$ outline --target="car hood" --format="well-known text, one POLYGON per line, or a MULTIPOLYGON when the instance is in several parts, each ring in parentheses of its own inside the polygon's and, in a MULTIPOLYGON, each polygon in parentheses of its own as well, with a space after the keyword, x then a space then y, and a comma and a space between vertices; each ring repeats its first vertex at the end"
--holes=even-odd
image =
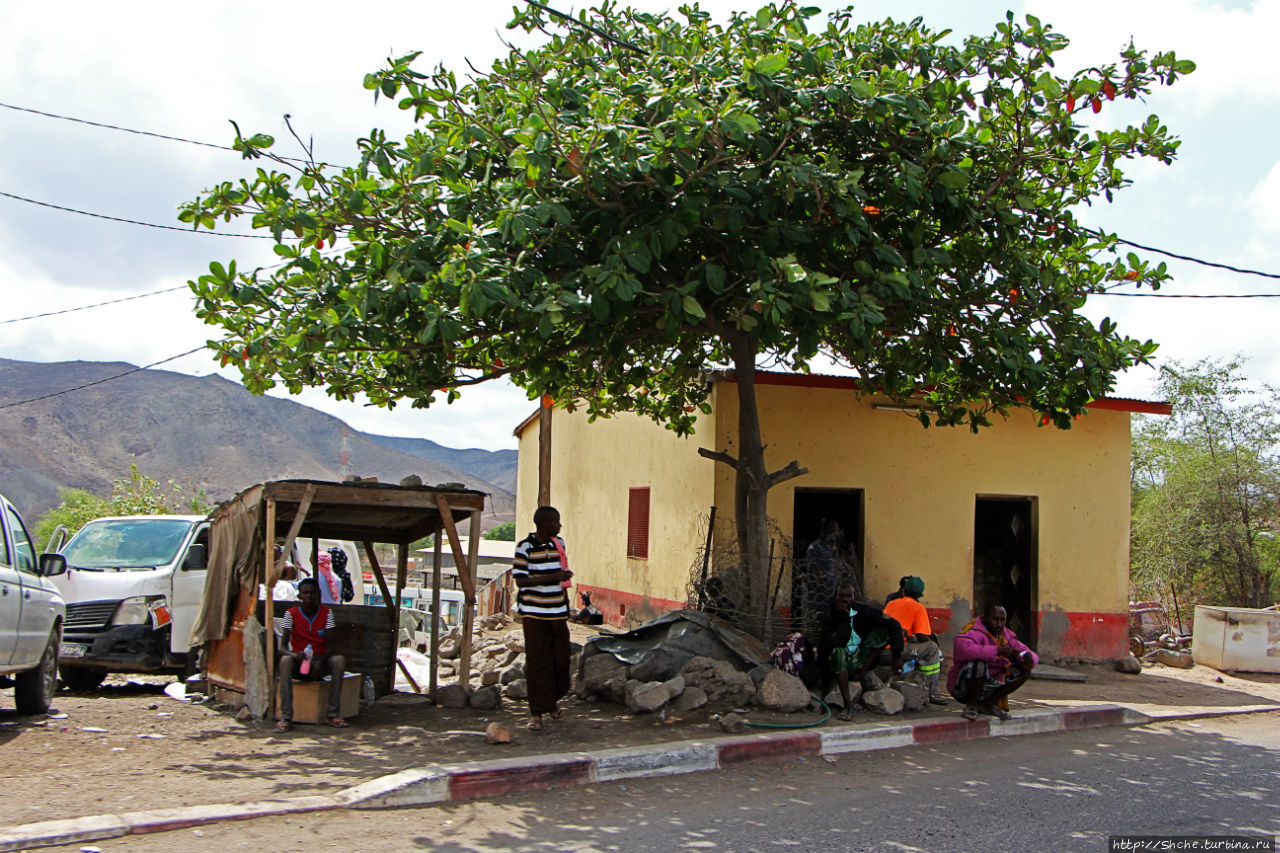
POLYGON ((81 570, 69 567, 67 573, 56 577, 55 582, 67 603, 94 601, 117 600, 144 595, 169 595, 172 570, 168 568, 147 570, 111 571, 81 570))

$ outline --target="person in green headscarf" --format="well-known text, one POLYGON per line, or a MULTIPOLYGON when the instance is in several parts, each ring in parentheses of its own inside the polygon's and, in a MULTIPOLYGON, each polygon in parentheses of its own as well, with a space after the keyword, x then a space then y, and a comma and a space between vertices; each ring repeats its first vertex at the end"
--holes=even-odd
POLYGON ((917 576, 906 576, 901 581, 902 596, 891 601, 884 607, 884 613, 897 621, 902 627, 906 643, 904 653, 906 660, 915 660, 915 668, 929 692, 929 702, 945 706, 946 700, 939 691, 940 675, 942 656, 936 636, 933 631, 927 609, 920 601, 925 588, 924 580, 917 576))

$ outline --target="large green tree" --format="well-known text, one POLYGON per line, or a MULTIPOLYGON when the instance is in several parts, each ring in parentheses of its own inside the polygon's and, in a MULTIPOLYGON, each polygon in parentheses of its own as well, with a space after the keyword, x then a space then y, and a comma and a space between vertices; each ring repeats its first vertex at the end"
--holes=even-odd
POLYGON ((1133 581, 1142 594, 1229 606, 1262 607, 1272 604, 1280 559, 1275 533, 1280 511, 1280 399, 1275 389, 1250 386, 1238 360, 1206 360, 1191 365, 1169 364, 1161 368, 1160 393, 1173 404, 1173 416, 1139 420, 1133 439, 1133 511, 1131 561, 1133 581))
MULTIPOLYGON (((529 6, 512 23, 540 38, 540 48, 512 49, 486 72, 417 71, 411 54, 366 77, 364 86, 414 114, 416 130, 399 140, 376 129, 358 143, 359 163, 343 169, 277 160, 250 179, 214 186, 185 207, 180 218, 200 228, 244 214, 276 236, 283 266, 267 274, 215 263, 193 286, 202 317, 223 330, 214 345, 253 391, 321 385, 339 399, 365 392, 375 404, 424 406, 497 376, 598 416, 637 411, 686 434, 707 402, 709 369, 733 369, 741 401, 735 450, 703 449, 736 471, 738 538, 750 580, 748 610, 762 617, 767 577, 767 491, 802 470, 797 461, 773 472, 767 468, 752 376, 764 359, 803 372, 822 354, 850 367, 876 392, 918 406, 924 424, 986 426, 989 415, 1022 404, 1061 428, 1110 387, 1116 371, 1145 360, 1155 345, 1121 336, 1110 321, 1094 324, 1078 312, 1088 295, 1125 280, 1160 284, 1165 268, 1108 253, 1116 241, 1081 227, 1073 211, 1124 186, 1123 161, 1140 155, 1170 162, 1177 145, 1155 115, 1135 128, 1089 129, 1081 122, 1194 69, 1191 62, 1126 46, 1116 63, 1062 74, 1052 60, 1068 41, 1036 19, 1000 21, 994 33, 954 44, 919 21, 858 24, 849 11, 818 20, 818 10, 780 3, 717 24, 695 6, 668 17, 603 4, 571 23, 529 6)), ((236 136, 247 156, 271 155, 268 136, 236 136)))

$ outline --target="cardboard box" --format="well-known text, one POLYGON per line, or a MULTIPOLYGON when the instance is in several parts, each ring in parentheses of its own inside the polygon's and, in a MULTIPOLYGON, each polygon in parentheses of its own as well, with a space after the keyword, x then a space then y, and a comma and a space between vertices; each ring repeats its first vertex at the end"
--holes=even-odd
MULTIPOLYGON (((304 681, 295 680, 293 684, 293 723, 319 724, 327 722, 327 712, 331 682, 327 680, 321 681, 308 680, 304 681)), ((347 672, 342 679, 339 716, 346 719, 358 716, 360 703, 360 691, 364 675, 358 673, 347 672)), ((281 707, 277 688, 276 705, 277 709, 281 707)))

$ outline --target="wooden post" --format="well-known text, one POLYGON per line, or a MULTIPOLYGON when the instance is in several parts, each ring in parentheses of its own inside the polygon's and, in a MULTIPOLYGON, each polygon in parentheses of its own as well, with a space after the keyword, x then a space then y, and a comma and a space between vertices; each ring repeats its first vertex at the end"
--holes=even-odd
POLYGON ((443 527, 438 527, 434 539, 433 569, 432 576, 432 606, 430 672, 430 692, 433 702, 437 693, 438 681, 439 641, 439 627, 441 618, 442 548, 443 527))
POLYGON ((397 547, 397 563, 395 597, 395 607, 393 613, 395 632, 395 642, 393 642, 393 655, 398 661, 398 656, 395 651, 399 646, 400 614, 400 600, 404 589, 407 571, 407 557, 408 543, 399 543, 397 547))
POLYGON ((714 526, 717 508, 713 504, 710 508, 707 533, 704 546, 704 551, 697 597, 698 609, 704 609, 708 603, 705 589, 708 577, 711 547, 713 543, 714 526))
POLYGON ((275 500, 268 499, 266 503, 264 541, 265 550, 263 575, 265 594, 264 611, 265 649, 268 695, 267 719, 273 718, 275 713, 275 673, 276 669, 272 588, 274 583, 275 566, 274 547, 276 512, 275 500))
POLYGON ((470 689, 470 663, 475 604, 476 598, 472 570, 461 550, 457 529, 446 496, 442 494, 436 494, 436 501, 444 529, 448 536, 457 571, 457 576, 462 583, 464 595, 464 607, 459 664, 460 682, 469 693, 470 689))
POLYGON ((373 546, 371 542, 366 541, 362 543, 367 557, 380 590, 384 598, 384 604, 389 608, 393 607, 394 602, 374 550, 373 546))
POLYGON ((471 587, 478 591, 478 566, 481 518, 481 510, 476 510, 471 513, 469 529, 469 549, 467 570, 469 574, 471 587))
POLYGON ((537 506, 551 505, 551 462, 552 440, 552 409, 553 399, 548 395, 542 395, 539 413, 539 441, 537 506))

